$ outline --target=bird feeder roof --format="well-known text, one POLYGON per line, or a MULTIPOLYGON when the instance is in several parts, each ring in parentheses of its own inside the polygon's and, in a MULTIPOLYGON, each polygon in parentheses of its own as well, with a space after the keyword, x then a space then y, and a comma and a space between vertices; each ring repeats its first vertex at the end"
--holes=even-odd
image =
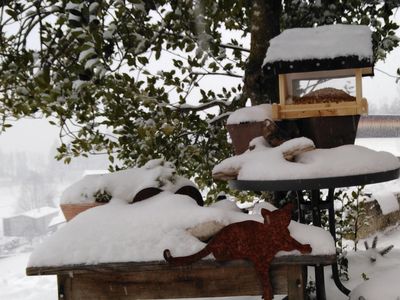
POLYGON ((372 33, 368 26, 360 25, 356 25, 334 24, 310 28, 299 28, 287 29, 270 41, 270 46, 266 54, 264 61, 263 69, 266 74, 273 75, 300 72, 304 72, 358 68, 370 68, 369 76, 373 74, 373 64, 372 33))

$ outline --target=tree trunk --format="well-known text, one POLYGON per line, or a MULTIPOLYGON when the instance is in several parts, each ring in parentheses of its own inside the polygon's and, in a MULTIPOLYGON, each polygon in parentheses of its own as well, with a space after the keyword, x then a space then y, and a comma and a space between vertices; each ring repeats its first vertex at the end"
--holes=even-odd
POLYGON ((278 98, 278 81, 276 76, 267 78, 263 77, 262 66, 266 52, 269 46, 269 40, 280 33, 280 17, 282 9, 281 1, 271 0, 253 0, 250 19, 251 19, 251 42, 249 60, 245 72, 245 78, 244 91, 247 97, 251 99, 252 105, 258 105, 256 104, 277 102, 278 98))

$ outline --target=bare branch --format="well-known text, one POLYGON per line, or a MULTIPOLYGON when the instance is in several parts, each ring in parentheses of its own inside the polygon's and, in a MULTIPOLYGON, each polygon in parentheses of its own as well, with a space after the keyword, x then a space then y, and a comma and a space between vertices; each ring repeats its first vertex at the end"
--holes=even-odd
POLYGON ((202 104, 196 106, 185 104, 177 106, 173 106, 172 108, 178 111, 183 112, 193 111, 194 112, 205 110, 216 106, 223 107, 225 108, 230 106, 233 103, 230 101, 215 100, 202 104))
POLYGON ((203 76, 211 75, 215 75, 228 76, 238 78, 243 78, 243 75, 239 75, 228 72, 227 73, 213 72, 191 72, 191 74, 196 75, 205 75, 203 76))
POLYGON ((250 53, 250 49, 244 48, 236 45, 228 44, 219 44, 218 46, 222 48, 237 50, 244 52, 250 53))

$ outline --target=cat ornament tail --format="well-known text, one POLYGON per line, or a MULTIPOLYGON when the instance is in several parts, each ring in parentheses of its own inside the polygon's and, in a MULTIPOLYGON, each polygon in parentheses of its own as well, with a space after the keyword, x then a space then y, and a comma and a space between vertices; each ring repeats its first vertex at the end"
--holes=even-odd
POLYGON ((176 266, 179 266, 191 264, 205 257, 211 253, 211 252, 206 245, 206 247, 194 254, 188 256, 178 257, 173 257, 168 249, 165 249, 163 253, 164 259, 169 263, 176 266))
POLYGON ((273 211, 262 209, 261 213, 265 223, 249 220, 230 224, 219 231, 202 250, 192 255, 180 257, 173 257, 168 249, 164 250, 164 257, 167 262, 177 266, 191 264, 205 257, 212 253, 217 261, 224 261, 242 259, 251 261, 261 281, 263 288, 263 298, 266 300, 271 300, 273 296, 269 276, 269 267, 277 252, 297 250, 303 253, 311 253, 312 250, 309 244, 302 244, 291 237, 288 228, 291 218, 291 214, 293 206, 290 204, 281 209, 273 211))

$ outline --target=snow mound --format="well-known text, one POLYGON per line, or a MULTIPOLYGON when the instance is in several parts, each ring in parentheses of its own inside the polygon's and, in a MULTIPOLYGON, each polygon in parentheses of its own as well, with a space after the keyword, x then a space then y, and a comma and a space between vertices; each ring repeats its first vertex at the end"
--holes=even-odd
POLYGON ((400 299, 400 287, 399 283, 400 273, 400 268, 389 270, 379 273, 379 277, 375 277, 366 281, 355 288, 350 294, 350 300, 356 300, 363 299, 374 300, 391 299, 395 300, 400 299))
POLYGON ((61 197, 61 204, 74 203, 90 203, 95 202, 95 193, 105 191, 115 198, 124 200, 127 202, 131 202, 136 194, 142 189, 150 187, 155 187, 174 192, 184 185, 195 186, 191 181, 180 176, 176 175, 176 171, 172 163, 164 161, 162 158, 148 161, 142 168, 133 168, 106 174, 87 175, 80 180, 68 187, 63 193, 61 197))
MULTIPOLYGON (((57 266, 75 264, 87 264, 142 261, 154 261, 163 260, 163 249, 169 249, 177 256, 187 255, 197 252, 206 245, 190 234, 187 229, 202 223, 215 221, 225 225, 246 220, 262 221, 262 217, 257 214, 251 215, 236 211, 232 207, 226 210, 226 204, 221 207, 199 207, 191 197, 180 195, 176 195, 166 191, 146 200, 132 204, 127 204, 124 200, 112 199, 108 204, 85 211, 73 219, 42 244, 37 247, 30 257, 28 266, 57 266)), ((289 227, 292 236, 300 242, 312 244, 313 254, 327 255, 336 253, 333 239, 329 233, 321 228, 305 225, 292 221, 289 227)), ((293 254, 299 254, 295 250, 293 254)))
POLYGON ((387 152, 378 152, 361 146, 351 145, 346 145, 329 149, 317 149, 302 153, 297 155, 294 162, 285 160, 282 153, 287 149, 296 145, 300 146, 309 144, 310 140, 303 138, 297 138, 284 143, 278 147, 272 148, 264 146, 261 144, 252 151, 247 151, 243 154, 231 157, 226 159, 214 167, 213 174, 220 173, 232 173, 232 169, 238 171, 238 180, 277 180, 300 179, 320 178, 344 176, 382 172, 396 169, 400 167, 400 162, 396 157, 387 152))
POLYGON ((373 199, 374 197, 377 201, 382 211, 382 214, 385 215, 399 210, 400 209, 398 200, 396 196, 393 192, 383 190, 385 191, 375 192, 373 194, 373 199))

